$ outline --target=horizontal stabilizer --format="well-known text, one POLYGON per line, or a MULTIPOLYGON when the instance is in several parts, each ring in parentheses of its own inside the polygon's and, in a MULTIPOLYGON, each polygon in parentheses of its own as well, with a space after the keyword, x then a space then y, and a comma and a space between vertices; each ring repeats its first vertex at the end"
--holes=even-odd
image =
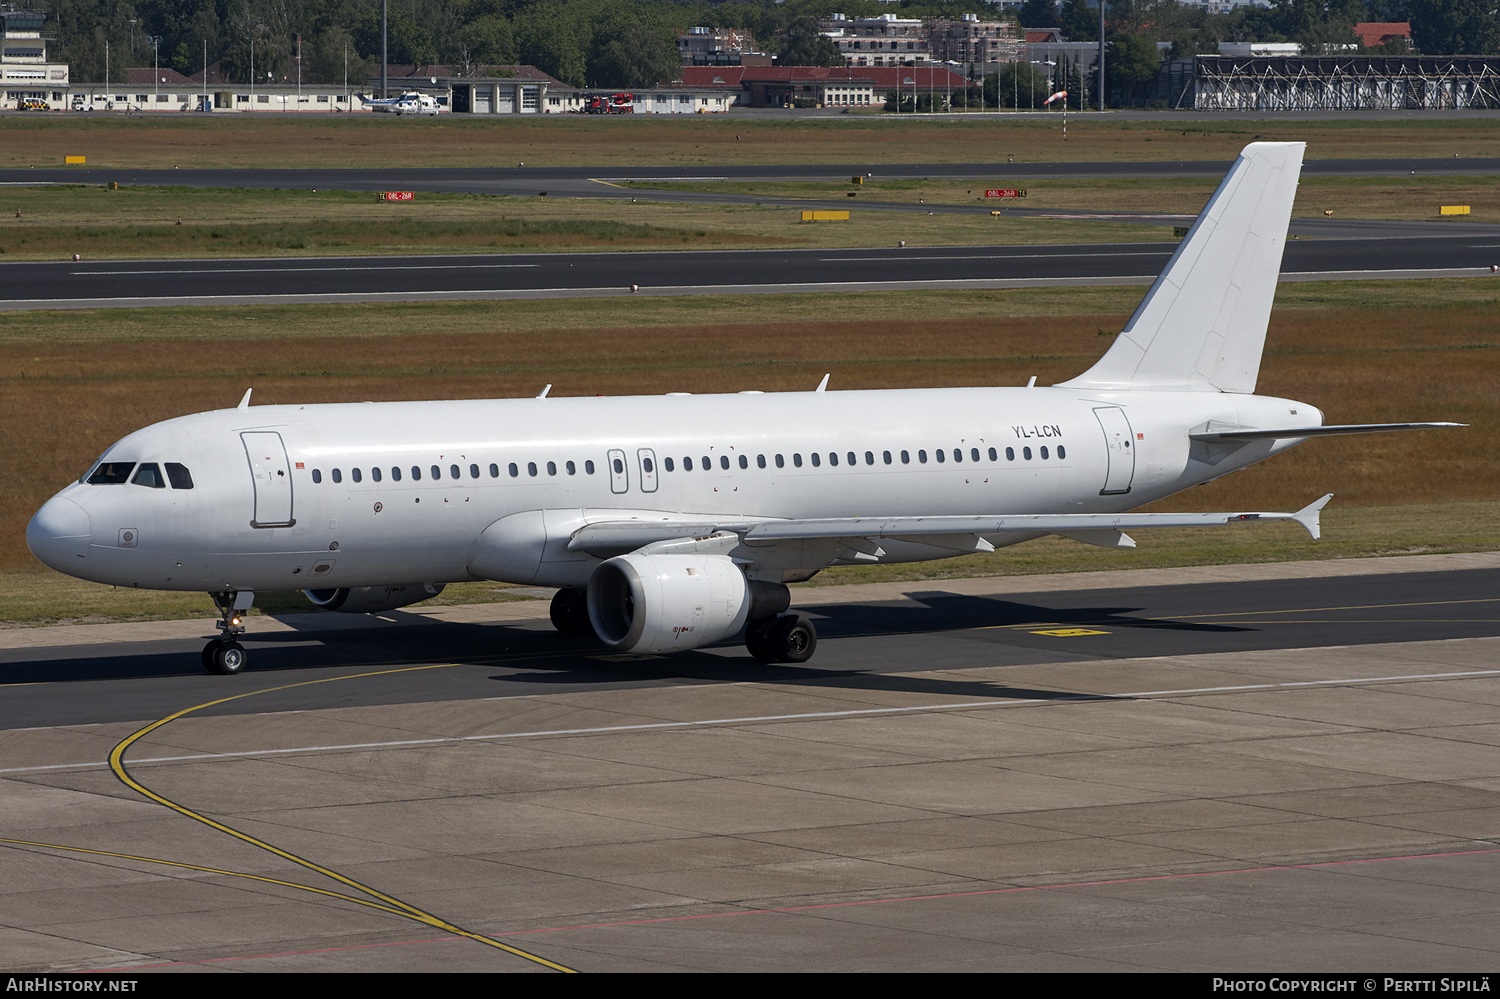
POLYGON ((1448 422, 1406 423, 1337 425, 1291 428, 1253 429, 1218 431, 1190 434, 1191 439, 1207 443, 1219 443, 1268 439, 1292 439, 1325 436, 1463 427, 1468 425, 1448 422))

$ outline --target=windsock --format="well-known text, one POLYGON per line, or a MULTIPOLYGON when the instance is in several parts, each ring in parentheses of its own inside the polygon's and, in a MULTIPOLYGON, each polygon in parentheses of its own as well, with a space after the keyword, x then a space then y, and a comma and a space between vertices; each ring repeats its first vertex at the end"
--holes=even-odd
POLYGON ((1053 102, 1058 100, 1067 98, 1068 94, 1069 93, 1065 90, 1054 93, 1044 102, 1043 106, 1049 105, 1053 102))

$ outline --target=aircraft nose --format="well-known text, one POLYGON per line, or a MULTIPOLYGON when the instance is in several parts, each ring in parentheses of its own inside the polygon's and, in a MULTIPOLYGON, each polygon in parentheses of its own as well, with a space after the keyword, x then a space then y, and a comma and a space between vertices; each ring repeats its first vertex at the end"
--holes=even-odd
POLYGON ((28 525, 26 535, 27 545, 36 558, 50 567, 65 573, 76 573, 78 567, 87 554, 91 532, 90 518, 87 512, 71 500, 61 497, 53 497, 37 512, 28 525))

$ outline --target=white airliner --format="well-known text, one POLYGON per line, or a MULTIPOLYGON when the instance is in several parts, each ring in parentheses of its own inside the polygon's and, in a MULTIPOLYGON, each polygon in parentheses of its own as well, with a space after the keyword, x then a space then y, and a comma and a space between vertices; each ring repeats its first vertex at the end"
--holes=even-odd
POLYGON ((1303 151, 1302 143, 1255 143, 1246 148, 1104 358, 1080 376, 1052 387, 839 391, 740 394, 486 400, 249 407, 249 392, 239 407, 168 420, 127 436, 40 509, 28 527, 27 544, 42 562, 69 575, 118 586, 211 592, 221 611, 221 636, 203 650, 208 669, 233 674, 245 663, 240 617, 258 591, 303 589, 315 605, 346 612, 381 611, 424 600, 452 581, 491 580, 558 587, 551 619, 564 632, 590 632, 621 653, 688 650, 743 633, 751 654, 768 662, 805 662, 817 644, 811 621, 790 612, 787 586, 832 565, 925 560, 996 548, 1054 534, 1105 547, 1132 547, 1126 530, 1289 518, 1317 537, 1323 498, 1294 513, 1123 513, 1281 452, 1313 436, 1457 424, 1324 425, 1321 411, 1304 402, 1253 395, 1303 151))

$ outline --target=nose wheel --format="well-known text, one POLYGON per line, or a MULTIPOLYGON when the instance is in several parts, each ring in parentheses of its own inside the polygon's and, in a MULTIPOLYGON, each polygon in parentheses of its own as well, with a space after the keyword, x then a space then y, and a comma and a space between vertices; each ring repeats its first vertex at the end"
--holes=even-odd
POLYGON ((222 617, 215 625, 221 632, 221 637, 209 641, 202 651, 201 660, 204 667, 209 672, 221 675, 234 675, 241 672, 247 660, 246 649, 235 639, 247 631, 242 622, 242 613, 248 611, 253 601, 254 594, 248 590, 209 593, 222 617))
POLYGON ((237 675, 243 668, 247 659, 247 653, 237 641, 222 639, 216 639, 209 642, 202 651, 202 664, 209 672, 221 675, 237 675))

